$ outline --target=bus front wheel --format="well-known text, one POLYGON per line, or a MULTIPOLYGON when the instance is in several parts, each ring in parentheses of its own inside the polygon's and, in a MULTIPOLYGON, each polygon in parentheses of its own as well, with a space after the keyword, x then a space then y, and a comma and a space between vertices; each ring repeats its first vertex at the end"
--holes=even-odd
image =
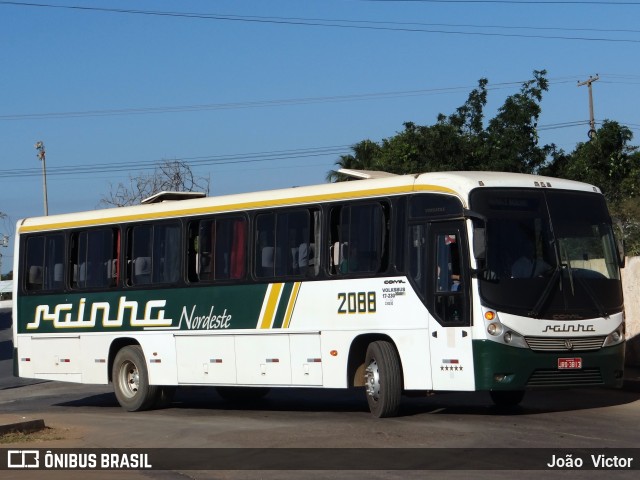
POLYGON ((402 390, 400 362, 396 350, 390 342, 384 341, 375 341, 368 345, 365 360, 365 367, 364 380, 368 403, 371 413, 378 418, 396 416, 399 410, 402 390))
POLYGON ((126 410, 131 412, 145 410, 153 407, 160 395, 160 387, 149 385, 149 379, 143 352, 140 346, 136 345, 125 346, 117 352, 113 365, 112 378, 116 397, 120 405, 126 410))

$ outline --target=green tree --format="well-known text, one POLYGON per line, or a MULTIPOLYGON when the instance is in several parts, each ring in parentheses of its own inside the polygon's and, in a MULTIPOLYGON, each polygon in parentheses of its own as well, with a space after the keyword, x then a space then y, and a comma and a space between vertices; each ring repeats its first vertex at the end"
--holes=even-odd
POLYGON ((596 135, 590 141, 578 143, 574 151, 568 155, 562 152, 557 155, 554 162, 541 172, 561 177, 590 183, 597 186, 602 190, 610 204, 618 206, 626 199, 640 195, 640 186, 638 182, 640 172, 638 148, 629 144, 633 137, 631 130, 615 121, 605 120, 597 131, 596 135))
POLYGON ((622 222, 628 255, 640 255, 640 152, 637 146, 630 145, 633 135, 630 129, 614 121, 605 120, 590 141, 578 143, 573 153, 557 152, 553 161, 540 171, 545 174, 589 183, 600 188, 608 202, 612 214, 622 222))
POLYGON ((534 71, 534 79, 524 83, 519 93, 512 95, 507 98, 495 117, 489 121, 484 162, 480 169, 524 173, 537 173, 540 168, 544 166, 548 157, 556 148, 552 145, 538 146, 537 124, 541 111, 542 94, 548 90, 548 82, 545 77, 546 71, 534 71))
POLYGON ((349 177, 338 172, 339 169, 375 170, 377 170, 376 161, 380 148, 378 144, 370 140, 364 140, 350 147, 354 153, 346 155, 341 155, 339 160, 335 164, 337 168, 328 172, 326 179, 330 182, 348 181, 349 177))
MULTIPOLYGON (((628 254, 640 255, 640 151, 630 144, 633 137, 630 129, 613 121, 604 121, 591 141, 578 144, 573 152, 567 153, 553 145, 539 145, 537 127, 544 92, 549 89, 545 70, 533 71, 533 79, 523 83, 518 92, 506 98, 494 117, 486 121, 484 111, 487 101, 488 80, 479 79, 478 87, 471 91, 465 103, 449 116, 440 113, 435 124, 426 126, 406 122, 402 131, 377 143, 367 139, 353 146, 353 154, 342 156, 335 164, 340 168, 379 170, 400 174, 418 173, 434 171, 487 170, 549 175, 591 183, 602 189, 613 214, 622 221, 628 254)), ((331 170, 327 177, 329 181, 342 181, 348 179, 331 170)))
MULTIPOLYGON (((404 130, 378 144, 367 140, 355 146, 367 145, 367 155, 350 155, 341 157, 336 163, 340 168, 362 168, 384 170, 392 173, 403 174, 434 171, 491 170, 534 173, 545 164, 546 158, 555 151, 554 145, 539 147, 536 128, 541 109, 542 93, 548 89, 545 70, 534 72, 534 79, 525 82, 519 92, 507 98, 495 117, 489 121, 485 129, 484 111, 487 101, 488 79, 479 79, 478 87, 471 91, 465 103, 449 116, 438 114, 436 124, 423 126, 410 122, 404 123, 404 130)), ((345 180, 332 171, 326 177, 331 181, 345 180)))

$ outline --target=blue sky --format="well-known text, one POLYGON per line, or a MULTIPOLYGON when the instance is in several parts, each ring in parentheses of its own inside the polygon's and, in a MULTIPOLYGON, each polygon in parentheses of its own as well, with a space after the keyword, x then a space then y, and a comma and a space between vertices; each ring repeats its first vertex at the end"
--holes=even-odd
MULTIPOLYGON (((51 0, 22 5, 0 0, 0 210, 9 217, 0 226, 0 232, 13 236, 15 220, 43 214, 42 175, 34 143, 43 140, 47 154, 49 214, 93 209, 113 185, 139 173, 143 166, 167 159, 186 159, 197 175, 210 176, 213 195, 322 183, 341 153, 348 153, 350 145, 367 138, 377 141, 395 134, 406 120, 425 125, 434 123, 438 113, 453 113, 482 76, 490 80, 488 117, 538 69, 547 69, 551 89, 543 98, 540 138, 570 151, 586 138, 587 126, 565 127, 561 124, 588 121, 588 90, 576 83, 598 73, 594 86, 595 120, 616 119, 640 133, 640 25, 640 2, 396 1, 336 0, 309 1, 297 0, 179 0, 51 0), (102 166, 118 164, 117 171, 105 172, 102 166), (125 13, 112 10, 133 10, 146 13, 125 13)), ((11 269, 12 250, 3 248, 3 273, 11 269)))

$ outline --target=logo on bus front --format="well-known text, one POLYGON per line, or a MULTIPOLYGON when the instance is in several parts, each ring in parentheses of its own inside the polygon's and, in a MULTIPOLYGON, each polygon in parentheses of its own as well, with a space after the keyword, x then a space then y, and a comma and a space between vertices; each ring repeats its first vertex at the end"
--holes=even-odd
POLYGON ((548 325, 544 328, 543 333, 552 332, 558 333, 577 332, 595 332, 595 325, 573 324, 563 324, 561 325, 548 325))

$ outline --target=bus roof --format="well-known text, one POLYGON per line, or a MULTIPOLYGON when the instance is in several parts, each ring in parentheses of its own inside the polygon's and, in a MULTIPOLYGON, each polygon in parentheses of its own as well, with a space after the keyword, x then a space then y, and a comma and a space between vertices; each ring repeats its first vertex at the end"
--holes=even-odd
POLYGON ((401 175, 300 187, 165 202, 29 218, 18 221, 17 228, 19 233, 136 221, 192 216, 208 213, 241 211, 247 209, 260 209, 281 206, 343 201, 352 199, 380 197, 420 191, 454 195, 460 198, 466 207, 469 192, 477 188, 492 187, 552 188, 601 193, 598 188, 584 183, 543 176, 498 172, 474 171, 461 172, 435 172, 411 175, 401 175))

